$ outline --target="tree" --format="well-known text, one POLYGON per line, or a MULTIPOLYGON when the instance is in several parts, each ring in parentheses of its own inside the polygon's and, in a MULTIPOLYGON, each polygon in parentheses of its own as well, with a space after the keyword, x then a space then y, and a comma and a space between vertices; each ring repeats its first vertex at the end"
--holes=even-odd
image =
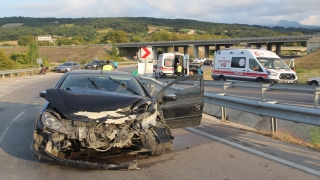
POLYGON ((38 48, 35 44, 30 44, 29 47, 29 49, 27 53, 30 64, 36 64, 37 61, 35 60, 39 57, 38 48))
POLYGON ((132 42, 142 42, 142 38, 139 36, 132 36, 131 41, 132 42))
POLYGON ((12 52, 14 53, 10 53, 10 59, 18 63, 23 64, 28 64, 28 58, 26 54, 24 53, 20 53, 12 52))
POLYGON ((14 69, 15 68, 15 64, 14 61, 10 60, 5 54, 2 49, 1 51, 0 49, 0 70, 14 69))
POLYGON ((117 30, 115 31, 110 31, 105 35, 101 41, 101 43, 109 44, 112 43, 124 43, 129 42, 129 39, 127 37, 125 32, 121 30, 117 30))
POLYGON ((20 36, 18 40, 18 45, 23 46, 27 46, 31 44, 32 43, 36 43, 35 38, 36 37, 30 36, 20 36))

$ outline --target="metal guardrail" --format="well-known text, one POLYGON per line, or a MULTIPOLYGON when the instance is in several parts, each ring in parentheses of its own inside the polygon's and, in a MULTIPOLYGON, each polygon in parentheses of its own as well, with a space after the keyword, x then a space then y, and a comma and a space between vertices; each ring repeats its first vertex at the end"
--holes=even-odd
MULTIPOLYGON (((37 73, 39 72, 41 68, 25 68, 27 69, 22 69, 6 70, 0 71, 0 75, 2 76, 2 79, 5 79, 6 75, 10 75, 10 78, 12 78, 15 73, 18 77, 19 77, 21 73, 25 73, 23 74, 25 75, 33 73, 33 75, 36 71, 37 73)), ((139 63, 137 62, 118 62, 119 66, 128 65, 135 65, 139 63)), ((52 66, 50 67, 49 68, 49 69, 53 69, 57 66, 52 66)))
MULTIPOLYGON (((225 91, 229 88, 239 87, 242 88, 249 88, 260 89, 261 91, 261 101, 266 101, 265 96, 266 92, 269 91, 277 91, 281 90, 284 91, 299 92, 305 94, 313 94, 314 96, 314 108, 318 108, 319 107, 319 103, 320 87, 318 86, 294 85, 296 84, 277 84, 279 83, 270 84, 256 83, 248 82, 234 81, 230 82, 220 81, 204 80, 204 85, 209 86, 214 86, 223 88, 222 94, 227 92, 225 91)), ((168 83, 172 80, 166 79, 165 83, 168 83)), ((186 84, 193 84, 193 82, 183 82, 186 84)))
POLYGON ((18 75, 16 76, 20 76, 20 73, 24 73, 25 75, 33 73, 35 73, 35 71, 40 71, 40 68, 26 68, 28 69, 24 69, 8 70, 0 71, 0 75, 2 76, 2 79, 5 79, 5 75, 10 75, 11 79, 15 73, 16 74, 18 75))
MULTIPOLYGON (((204 97, 206 103, 217 105, 222 107, 221 112, 221 117, 222 121, 225 121, 225 107, 226 107, 246 112, 262 116, 266 116, 271 117, 272 122, 274 123, 272 129, 276 130, 276 118, 282 119, 299 123, 303 123, 318 126, 320 126, 320 111, 318 108, 295 106, 296 105, 279 104, 275 101, 269 102, 262 99, 259 101, 236 97, 226 96, 225 93, 218 94, 214 94, 205 92, 204 97)), ((212 82, 205 81, 204 84, 207 85, 211 85, 220 86, 224 88, 232 87, 248 87, 261 88, 262 93, 267 90, 267 88, 275 90, 282 90, 299 91, 313 93, 318 97, 320 92, 320 88, 310 87, 301 87, 292 85, 272 84, 251 84, 248 86, 249 83, 234 82, 232 83, 217 82, 211 81, 212 82)), ((142 83, 151 84, 155 84, 159 86, 165 86, 168 82, 161 82, 156 80, 152 78, 141 77, 140 79, 142 83)), ((178 91, 183 87, 176 87, 174 86, 170 89, 178 91)), ((186 84, 195 85, 194 82, 186 82, 186 84)), ((315 99, 318 101, 318 98, 315 99)))

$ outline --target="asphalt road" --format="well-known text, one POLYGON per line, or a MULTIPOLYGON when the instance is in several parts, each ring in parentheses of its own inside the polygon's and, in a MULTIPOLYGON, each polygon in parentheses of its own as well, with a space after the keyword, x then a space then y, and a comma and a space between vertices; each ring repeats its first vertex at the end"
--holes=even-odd
POLYGON ((45 179, 148 179, 219 179, 223 180, 240 179, 278 179, 299 180, 303 179, 318 180, 320 176, 320 159, 319 152, 306 148, 282 142, 244 130, 244 127, 230 124, 222 124, 215 118, 204 114, 201 125, 197 127, 173 130, 174 137, 174 149, 158 157, 137 156, 139 170, 123 170, 119 171, 101 170, 91 170, 45 163, 40 161, 32 156, 29 149, 32 138, 36 114, 46 100, 38 96, 40 91, 54 86, 62 74, 49 73, 45 75, 24 76, 24 77, 0 80, 0 179, 32 179, 36 180, 45 179))

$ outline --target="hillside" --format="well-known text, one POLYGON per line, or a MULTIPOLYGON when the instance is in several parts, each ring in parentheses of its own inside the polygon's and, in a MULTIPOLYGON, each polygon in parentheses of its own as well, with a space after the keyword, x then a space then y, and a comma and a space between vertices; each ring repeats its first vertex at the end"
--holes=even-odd
POLYGON ((320 49, 318 49, 318 50, 300 58, 297 58, 295 62, 295 66, 299 69, 310 70, 320 70, 320 49))
MULTIPOLYGON (((51 63, 60 62, 65 58, 67 61, 82 62, 80 61, 90 60, 94 59, 96 57, 99 59, 106 59, 107 55, 107 51, 110 51, 111 47, 107 46, 58 46, 54 47, 39 47, 39 56, 46 59, 51 63)), ((12 52, 19 53, 24 53, 26 52, 28 48, 26 47, 18 46, 14 46, 16 47, 4 47, 6 48, 1 47, 0 49, 3 49, 8 57, 12 52)))
POLYGON ((229 38, 261 37, 272 36, 297 35, 318 33, 320 29, 295 28, 271 27, 255 25, 237 24, 229 24, 205 22, 187 19, 168 19, 141 17, 134 18, 132 17, 102 18, 42 18, 20 17, 6 17, 4 18, 0 18, 0 42, 17 40, 22 36, 30 36, 34 37, 39 36, 51 36, 57 39, 58 44, 66 45, 66 42, 63 42, 62 39, 70 41, 75 38, 77 38, 78 42, 71 42, 68 44, 94 44, 101 43, 102 37, 106 35, 111 30, 115 31, 120 30, 126 33, 128 40, 133 42, 150 41, 178 40, 189 39, 229 38), (168 34, 162 35, 160 33, 161 38, 152 37, 154 30, 164 30, 176 35, 187 35, 189 36, 175 37, 173 36, 168 39, 168 34), (194 30, 194 34, 187 34, 190 30, 194 30))

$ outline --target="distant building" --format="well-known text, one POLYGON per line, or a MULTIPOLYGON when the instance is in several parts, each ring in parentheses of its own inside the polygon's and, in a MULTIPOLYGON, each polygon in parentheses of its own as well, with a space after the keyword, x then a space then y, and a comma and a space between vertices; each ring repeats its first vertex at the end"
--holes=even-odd
POLYGON ((187 34, 194 34, 194 30, 192 29, 190 29, 188 33, 187 31, 187 34))

